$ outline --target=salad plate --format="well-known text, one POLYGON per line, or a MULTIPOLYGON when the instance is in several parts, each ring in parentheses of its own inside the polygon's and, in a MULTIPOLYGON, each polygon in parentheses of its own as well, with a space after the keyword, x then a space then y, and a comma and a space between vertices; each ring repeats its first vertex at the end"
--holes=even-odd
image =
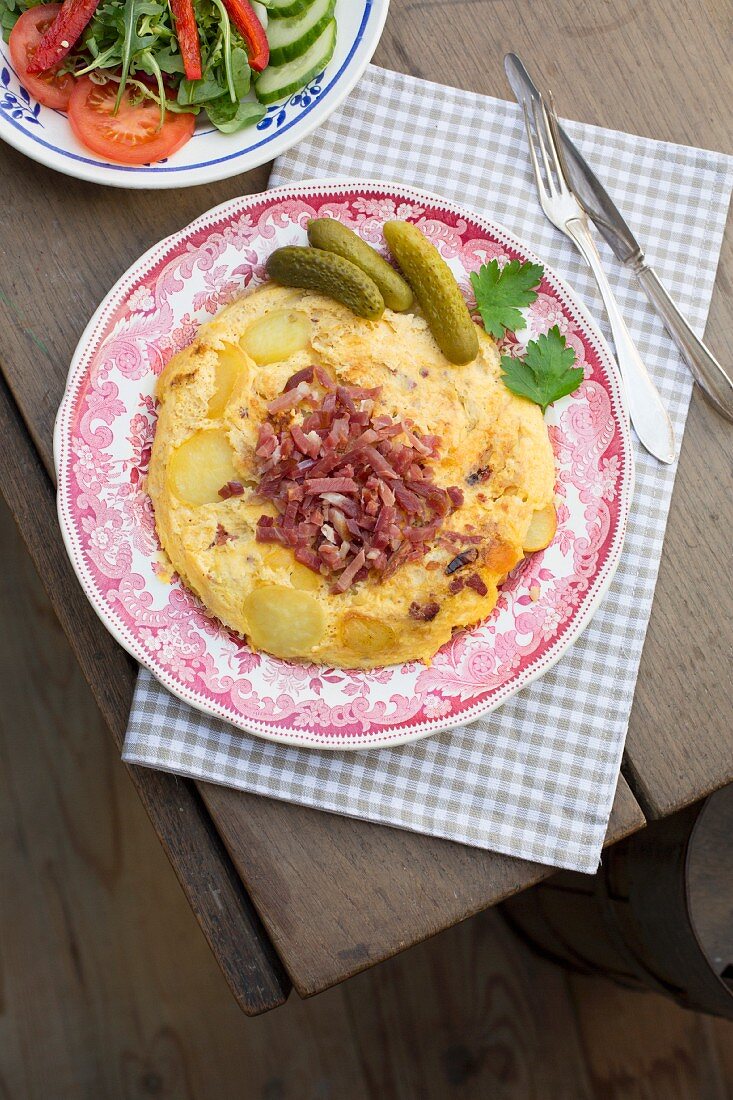
POLYGON ((64 113, 38 103, 23 86, 14 67, 7 41, 0 40, 0 138, 21 152, 48 167, 82 180, 128 188, 169 188, 206 184, 251 170, 279 156, 319 126, 346 97, 367 66, 380 40, 390 0, 336 0, 334 12, 337 26, 334 52, 325 69, 311 78, 306 85, 283 100, 268 105, 262 119, 233 133, 222 133, 209 123, 203 110, 190 140, 169 158, 152 164, 132 165, 115 164, 90 151, 77 140, 64 113))
POLYGON ((511 233, 459 206, 408 186, 362 181, 323 181, 286 186, 226 202, 151 249, 116 283, 91 320, 75 352, 54 436, 60 525, 70 558, 89 601, 117 640, 179 698, 205 712, 265 738, 308 747, 346 749, 393 745, 463 724, 492 711, 551 666, 586 627, 613 577, 621 552, 633 488, 633 457, 620 380, 610 351, 575 293, 546 266, 536 301, 525 310, 526 328, 504 340, 520 344, 558 327, 585 372, 581 388, 548 408, 546 418, 555 459, 557 530, 550 547, 525 559, 506 580, 493 614, 475 628, 457 632, 428 665, 415 661, 363 672, 279 659, 254 650, 210 615, 163 562, 145 482, 156 421, 155 382, 167 362, 194 339, 198 326, 241 292, 264 281, 266 259, 276 247, 305 243, 308 219, 333 216, 383 250, 382 224, 393 217, 413 221, 437 247, 456 277, 467 300, 473 298, 468 274, 493 259, 541 262, 511 233))

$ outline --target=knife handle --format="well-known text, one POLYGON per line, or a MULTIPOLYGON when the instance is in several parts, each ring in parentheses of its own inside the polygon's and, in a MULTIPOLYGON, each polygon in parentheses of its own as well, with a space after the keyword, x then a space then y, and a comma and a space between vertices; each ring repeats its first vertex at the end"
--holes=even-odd
POLYGON ((661 316, 668 331, 677 345, 692 374, 710 402, 726 420, 733 422, 733 380, 694 332, 665 289, 653 268, 642 262, 634 270, 647 296, 661 316))
POLYGON ((628 330, 608 280, 592 235, 584 218, 573 218, 566 223, 565 228, 593 271, 604 303, 612 331, 617 360, 623 380, 629 417, 643 446, 661 462, 673 463, 676 450, 673 426, 657 389, 628 330))

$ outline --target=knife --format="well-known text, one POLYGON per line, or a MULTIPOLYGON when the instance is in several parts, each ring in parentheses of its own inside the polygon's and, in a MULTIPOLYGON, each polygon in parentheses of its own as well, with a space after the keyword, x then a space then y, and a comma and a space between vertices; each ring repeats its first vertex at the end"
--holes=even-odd
MULTIPOLYGON (((658 312, 694 377, 711 403, 724 418, 733 422, 733 380, 693 331, 690 325, 667 292, 654 269, 647 264, 640 244, 613 201, 583 156, 563 128, 559 126, 565 173, 578 200, 622 264, 630 269, 640 282, 648 298, 658 312)), ((510 53, 505 56, 505 70, 509 83, 520 106, 540 100, 540 92, 517 54, 510 53)))

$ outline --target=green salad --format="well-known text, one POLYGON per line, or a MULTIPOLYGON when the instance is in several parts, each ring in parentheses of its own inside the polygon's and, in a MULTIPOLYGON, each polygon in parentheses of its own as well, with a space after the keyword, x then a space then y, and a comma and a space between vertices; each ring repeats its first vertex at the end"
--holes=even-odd
POLYGON ((335 0, 125 0, 64 0, 63 4, 20 0, 0 0, 0 21, 18 77, 29 93, 45 105, 66 111, 75 136, 105 157, 125 163, 143 163, 169 155, 192 135, 195 116, 203 112, 219 131, 229 134, 260 121, 269 106, 294 94, 325 69, 336 43, 335 0))

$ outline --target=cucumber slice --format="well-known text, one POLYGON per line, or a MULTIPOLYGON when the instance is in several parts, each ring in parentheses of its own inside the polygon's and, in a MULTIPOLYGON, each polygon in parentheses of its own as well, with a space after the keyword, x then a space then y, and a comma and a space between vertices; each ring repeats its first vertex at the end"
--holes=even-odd
POLYGON ((316 41, 333 15, 336 0, 311 0, 308 7, 292 17, 274 19, 267 34, 270 48, 270 65, 279 65, 299 57, 316 41))
POLYGON ((260 0, 268 8, 270 15, 273 19, 292 16, 310 6, 311 0, 260 0))
POLYGON ((263 29, 267 30, 268 22, 268 8, 259 0, 251 0, 251 5, 263 29))
POLYGON ((288 97, 302 88, 325 68, 332 56, 336 41, 336 20, 331 18, 317 39, 300 57, 278 66, 268 66, 257 80, 255 88, 256 95, 260 102, 267 105, 288 97))

